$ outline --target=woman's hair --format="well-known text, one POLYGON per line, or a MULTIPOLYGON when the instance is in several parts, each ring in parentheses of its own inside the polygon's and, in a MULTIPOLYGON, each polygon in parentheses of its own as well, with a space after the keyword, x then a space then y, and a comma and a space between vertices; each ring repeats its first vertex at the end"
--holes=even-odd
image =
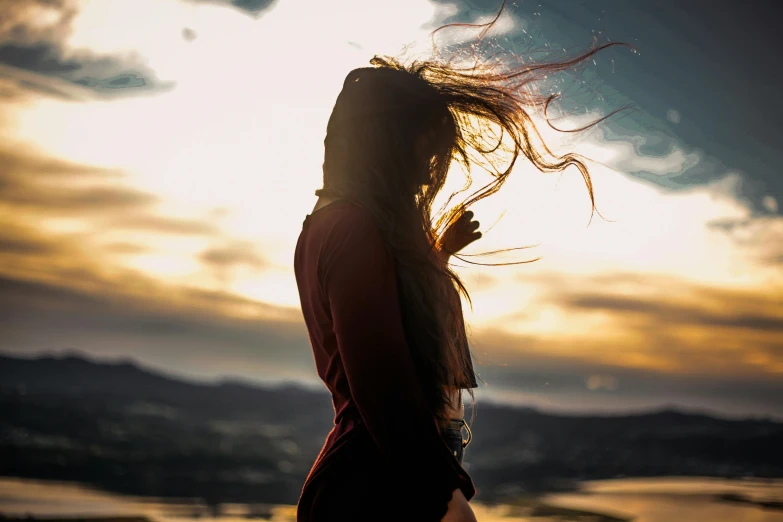
MULTIPOLYGON (((579 169, 587 187, 593 210, 595 206, 589 172, 577 154, 566 154, 548 161, 544 155, 554 156, 542 142, 528 111, 531 106, 547 107, 553 96, 536 96, 529 85, 555 72, 568 70, 607 46, 627 44, 610 43, 599 46, 594 44, 589 51, 563 61, 537 64, 489 63, 460 66, 436 56, 426 61, 416 60, 406 65, 394 58, 376 56, 370 62, 374 67, 359 68, 348 73, 328 123, 325 147, 323 186, 316 195, 351 200, 371 211, 395 260, 404 326, 428 404, 437 418, 443 419, 450 398, 443 385, 464 388, 471 386, 472 366, 459 294, 471 299, 460 279, 436 253, 442 233, 464 213, 469 205, 499 191, 521 154, 542 172, 558 172, 573 164, 579 169), (433 200, 442 188, 453 160, 460 162, 469 174, 471 163, 487 164, 493 180, 433 221, 433 200), (417 143, 424 137, 429 148, 425 155, 417 154, 417 143), (505 159, 505 165, 498 168, 498 158, 505 159), (538 147, 532 140, 538 136, 538 147)), ((501 14, 503 6, 493 21, 484 25, 479 42, 501 14)))

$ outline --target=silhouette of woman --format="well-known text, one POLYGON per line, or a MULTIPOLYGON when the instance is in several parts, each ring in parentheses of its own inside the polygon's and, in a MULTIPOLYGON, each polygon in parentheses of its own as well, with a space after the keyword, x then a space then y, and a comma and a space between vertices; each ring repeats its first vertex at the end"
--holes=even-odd
POLYGON ((327 126, 322 188, 313 211, 305 219, 296 247, 294 265, 300 299, 318 374, 333 396, 334 425, 307 477, 297 507, 297 522, 356 521, 476 521, 468 501, 477 493, 471 478, 462 466, 463 451, 472 436, 463 417, 462 391, 477 388, 458 292, 468 293, 448 264, 449 257, 482 236, 467 206, 499 190, 520 153, 542 171, 560 171, 572 164, 581 171, 593 200, 589 175, 583 162, 574 153, 547 161, 530 142, 535 129, 524 107, 550 101, 552 97, 536 97, 523 87, 531 82, 579 63, 612 43, 594 47, 574 59, 542 65, 506 64, 502 73, 491 67, 460 68, 452 61, 418 61, 406 66, 394 59, 374 57, 369 67, 352 70, 345 79, 327 126), (452 159, 470 165, 469 157, 495 154, 502 143, 493 144, 476 121, 500 128, 510 143, 507 168, 496 170, 492 181, 432 224, 432 202, 443 186, 452 159))

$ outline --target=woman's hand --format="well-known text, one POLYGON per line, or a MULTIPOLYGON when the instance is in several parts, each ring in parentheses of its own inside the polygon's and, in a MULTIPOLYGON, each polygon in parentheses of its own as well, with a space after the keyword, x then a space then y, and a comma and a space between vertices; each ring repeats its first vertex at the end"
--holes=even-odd
POLYGON ((461 250, 471 243, 482 237, 482 233, 477 230, 480 222, 472 220, 474 215, 472 211, 468 210, 444 232, 439 245, 439 253, 444 260, 448 260, 449 256, 461 250))
POLYGON ((452 498, 448 505, 448 510, 446 514, 441 520, 441 522, 478 522, 473 511, 464 495, 460 489, 456 489, 452 494, 452 498))

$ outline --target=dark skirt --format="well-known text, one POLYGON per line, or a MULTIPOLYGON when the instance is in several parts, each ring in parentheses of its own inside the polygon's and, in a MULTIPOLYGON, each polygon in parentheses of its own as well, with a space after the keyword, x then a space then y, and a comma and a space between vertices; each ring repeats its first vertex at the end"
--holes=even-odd
MULTIPOLYGON (((358 429, 349 439, 350 450, 340 457, 339 463, 335 462, 307 488, 307 494, 301 497, 297 512, 297 522, 326 522, 332 520, 346 522, 397 522, 401 520, 408 522, 437 522, 433 520, 416 517, 418 507, 413 499, 409 499, 406 495, 398 496, 405 487, 405 470, 399 475, 380 472, 377 465, 380 455, 372 439, 358 429)), ((471 438, 470 430, 462 419, 453 419, 441 431, 441 436, 461 464, 465 449, 471 438), (462 428, 467 430, 468 440, 463 439, 462 428)))

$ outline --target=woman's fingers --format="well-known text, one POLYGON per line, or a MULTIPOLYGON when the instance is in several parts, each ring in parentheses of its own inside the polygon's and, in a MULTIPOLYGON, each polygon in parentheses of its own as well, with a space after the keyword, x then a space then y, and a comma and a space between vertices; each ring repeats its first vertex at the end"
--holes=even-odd
POLYGON ((448 252, 456 253, 469 244, 482 237, 482 233, 477 230, 480 226, 479 221, 473 221, 474 213, 469 210, 460 216, 460 218, 445 232, 444 237, 443 246, 448 252))

